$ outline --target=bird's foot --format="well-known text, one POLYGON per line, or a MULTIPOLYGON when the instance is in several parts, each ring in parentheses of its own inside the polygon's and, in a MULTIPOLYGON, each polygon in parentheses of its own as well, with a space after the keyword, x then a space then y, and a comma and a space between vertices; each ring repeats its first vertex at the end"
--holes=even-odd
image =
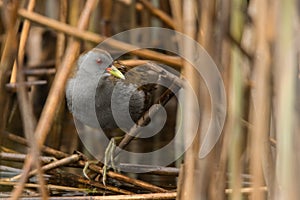
MULTIPOLYGON (((107 175, 107 171, 110 169, 112 169, 116 172, 120 170, 115 166, 115 160, 114 153, 117 146, 116 145, 116 140, 118 140, 118 138, 112 138, 109 143, 105 151, 103 167, 102 181, 104 186, 106 186, 107 175)), ((86 161, 83 170, 83 174, 87 179, 91 180, 90 176, 88 174, 89 166, 92 164, 98 164, 99 162, 95 160, 91 160, 93 161, 86 161)))

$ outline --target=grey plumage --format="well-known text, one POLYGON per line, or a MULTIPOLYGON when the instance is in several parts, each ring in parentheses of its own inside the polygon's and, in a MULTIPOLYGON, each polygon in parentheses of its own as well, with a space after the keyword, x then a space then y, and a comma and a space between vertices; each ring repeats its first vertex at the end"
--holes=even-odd
POLYGON ((142 115, 151 105, 153 102, 151 96, 155 83, 159 80, 159 75, 153 71, 149 70, 146 66, 137 67, 125 72, 126 79, 124 80, 108 75, 105 69, 112 64, 113 60, 108 52, 95 48, 79 58, 77 65, 77 70, 75 70, 75 75, 69 79, 66 89, 66 96, 69 110, 71 111, 74 117, 84 124, 94 128, 101 128, 104 130, 111 130, 119 127, 128 130, 142 115), (151 85, 145 86, 148 82, 151 85))

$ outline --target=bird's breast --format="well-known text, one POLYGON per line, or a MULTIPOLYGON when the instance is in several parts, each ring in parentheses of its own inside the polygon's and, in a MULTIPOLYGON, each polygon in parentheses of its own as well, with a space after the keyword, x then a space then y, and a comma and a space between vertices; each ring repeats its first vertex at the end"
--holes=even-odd
POLYGON ((145 110, 145 95, 144 91, 139 89, 136 83, 131 82, 127 79, 125 81, 118 79, 113 79, 110 77, 108 77, 103 80, 99 82, 96 93, 95 100, 96 111, 98 120, 101 128, 106 129, 112 129, 120 127, 122 128, 129 129, 142 115, 145 110))

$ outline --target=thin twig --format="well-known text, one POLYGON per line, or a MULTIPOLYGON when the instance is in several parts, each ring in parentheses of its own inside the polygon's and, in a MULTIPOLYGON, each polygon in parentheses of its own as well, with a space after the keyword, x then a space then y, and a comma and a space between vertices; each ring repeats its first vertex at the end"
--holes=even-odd
POLYGON ((56 73, 56 69, 52 68, 46 69, 48 68, 43 68, 45 69, 24 69, 23 72, 26 76, 37 76, 50 75, 54 75, 56 73))
MULTIPOLYGON (((248 187, 250 188, 242 188, 240 189, 240 193, 244 194, 251 193, 254 191, 254 188, 248 187)), ((233 193, 233 189, 225 189, 225 193, 227 194, 231 194, 233 193)), ((264 191, 266 191, 264 192, 268 191, 267 187, 262 187, 258 188, 259 190, 264 191)))
POLYGON ((158 18, 168 26, 171 28, 175 29, 175 23, 171 17, 167 14, 161 10, 152 5, 148 0, 139 0, 140 3, 151 12, 151 14, 157 17, 158 18))
POLYGON ((179 169, 174 167, 163 167, 159 166, 145 165, 134 164, 126 163, 120 163, 119 168, 120 166, 121 171, 126 171, 130 170, 132 171, 136 169, 140 170, 143 169, 142 171, 146 171, 150 173, 149 174, 163 175, 172 176, 178 176, 179 172, 179 169))
POLYGON ((248 61, 252 61, 253 59, 253 55, 251 53, 247 52, 247 50, 243 47, 242 46, 240 42, 238 41, 228 32, 226 35, 228 40, 240 50, 243 54, 244 55, 250 60, 248 61))
MULTIPOLYGON (((47 146, 43 145, 41 149, 41 151, 49 155, 53 156, 58 159, 63 158, 69 156, 69 154, 63 152, 52 148, 47 146)), ((18 143, 24 145, 28 146, 28 144, 27 140, 21 137, 14 134, 8 132, 4 132, 4 134, 2 134, 10 140, 18 143)))
POLYGON ((19 83, 8 83, 7 82, 6 87, 9 92, 16 92, 18 87, 25 87, 26 89, 26 90, 31 87, 34 86, 40 85, 44 85, 48 83, 47 82, 46 80, 38 80, 36 81, 26 81, 22 83, 18 82, 19 83))
MULTIPOLYGON (((58 31, 63 32, 68 35, 73 36, 80 39, 98 44, 106 39, 106 37, 87 31, 81 30, 69 25, 35 13, 26 11, 25 9, 19 9, 18 14, 23 17, 32 21, 48 27, 58 31)), ((127 43, 115 40, 110 39, 108 44, 114 47, 119 49, 124 50, 138 56, 146 59, 158 61, 170 65, 180 67, 182 66, 182 62, 181 58, 172 56, 168 56, 151 50, 144 49, 134 50, 138 48, 127 43)))
POLYGON ((133 192, 125 190, 126 189, 122 189, 118 187, 107 185, 103 185, 103 184, 92 180, 88 180, 84 178, 80 177, 79 177, 75 180, 82 184, 94 186, 93 187, 104 189, 115 193, 122 194, 130 195, 135 193, 133 193, 133 192))
POLYGON ((55 169, 50 171, 49 170, 49 174, 55 177, 60 177, 58 178, 68 180, 71 182, 75 183, 79 183, 87 188, 90 186, 100 189, 105 190, 108 195, 110 192, 120 194, 128 194, 126 195, 134 194, 134 193, 117 187, 108 185, 103 185, 103 184, 96 181, 86 179, 81 176, 64 171, 60 169, 55 169))
POLYGON ((28 69, 39 68, 37 69, 44 68, 49 68, 49 69, 55 66, 55 60, 53 59, 45 61, 44 61, 41 63, 29 65, 25 65, 24 68, 25 68, 24 71, 28 69))
POLYGON ((143 114, 143 115, 138 121, 129 131, 124 137, 120 143, 119 143, 118 147, 114 153, 114 157, 115 157, 136 137, 139 132, 140 128, 138 128, 147 124, 151 118, 151 116, 155 116, 155 114, 162 108, 157 106, 157 104, 159 104, 164 106, 174 95, 174 94, 170 87, 169 89, 168 89, 162 94, 157 103, 150 107, 150 109, 143 114))
MULTIPOLYGON (((25 154, 16 153, 12 153, 0 152, 0 159, 10 161, 20 162, 24 162, 26 158, 27 155, 25 154)), ((53 157, 43 156, 41 156, 40 158, 41 162, 45 163, 49 163, 54 161, 57 159, 53 157)))
MULTIPOLYGON (((8 172, 7 171, 9 172, 20 173, 23 171, 21 169, 7 166, 3 165, 0 165, 0 169, 1 173, 2 171, 6 172, 4 171, 8 172)), ((1 177, 0 179, 1 181, 1 177)))
MULTIPOLYGON (((176 191, 171 193, 160 193, 142 194, 123 195, 99 196, 93 196, 77 197, 71 196, 73 197, 53 197, 49 199, 53 200, 77 200, 156 200, 161 199, 159 200, 168 199, 175 199, 177 195, 176 191)), ((34 200, 39 198, 30 198, 30 200, 34 200)), ((29 200, 29 198, 23 198, 23 200, 29 200)))
MULTIPOLYGON (((48 184, 47 187, 47 189, 52 190, 60 190, 69 191, 82 192, 86 193, 87 191, 87 189, 78 188, 65 186, 56 185, 48 184)), ((28 183, 27 183, 23 185, 25 186, 23 187, 30 188, 38 188, 38 189, 42 186, 38 184, 28 183)), ((0 181, 0 185, 9 186, 16 186, 17 183, 15 182, 0 181)))
POLYGON ((275 147, 276 147, 277 143, 277 141, 273 138, 270 137, 269 140, 272 146, 275 147))
POLYGON ((119 64, 127 66, 132 67, 140 65, 143 65, 149 63, 149 60, 133 59, 129 59, 127 60, 119 60, 117 61, 119 64))
MULTIPOLYGON (((116 173, 112 171, 108 171, 106 175, 114 179, 128 183, 129 183, 136 186, 140 187, 153 192, 168 192, 167 190, 140 180, 134 179, 118 173, 116 173)), ((103 169, 100 167, 94 164, 90 164, 92 165, 89 165, 89 168, 94 171, 98 173, 103 174, 103 169)))
POLYGON ((157 104, 159 104, 163 106, 174 96, 174 92, 176 93, 182 86, 183 88, 183 83, 181 79, 176 76, 153 63, 149 63, 147 66, 156 72, 162 77, 168 79, 166 80, 172 81, 172 85, 163 93, 155 104, 147 111, 140 118, 137 123, 132 126, 128 133, 127 133, 119 144, 114 154, 114 156, 117 156, 121 151, 123 149, 136 137, 139 132, 139 127, 147 124, 151 118, 151 116, 155 116, 155 114, 159 111, 161 107, 158 107, 157 104))
MULTIPOLYGON (((81 157, 77 154, 74 154, 70 156, 62 159, 60 160, 55 161, 43 166, 42 169, 44 172, 52 169, 67 165, 71 163, 77 162, 80 158, 81 157)), ((21 174, 8 179, 11 181, 15 181, 19 179, 23 175, 21 174)), ((29 172, 28 176, 29 178, 37 174, 37 170, 33 170, 29 172)))

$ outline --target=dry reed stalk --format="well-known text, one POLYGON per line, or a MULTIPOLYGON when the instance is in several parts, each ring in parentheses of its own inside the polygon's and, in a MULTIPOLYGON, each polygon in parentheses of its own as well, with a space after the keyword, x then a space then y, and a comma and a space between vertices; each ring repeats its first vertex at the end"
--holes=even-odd
MULTIPOLYGON (((73 163, 77 162, 80 158, 80 155, 76 154, 74 154, 67 157, 60 159, 62 160, 57 160, 47 164, 42 167, 42 170, 45 172, 52 169, 57 168, 61 166, 64 166, 73 163)), ((38 173, 38 169, 37 171, 36 169, 29 172, 28 177, 29 178, 37 174, 38 173)), ((22 174, 18 175, 8 179, 11 181, 16 181, 21 178, 22 174)))
POLYGON ((121 171, 135 170, 139 169, 145 169, 146 173, 149 174, 161 175, 170 176, 178 176, 179 174, 179 169, 174 167, 166 167, 151 165, 144 165, 136 164, 124 163, 120 163, 120 167, 121 171))
MULTIPOLYGON (((212 0, 204 0, 198 3, 198 7, 196 15, 198 16, 198 25, 199 29, 196 36, 197 40, 209 55, 214 58, 214 51, 216 47, 215 38, 213 37, 215 28, 214 18, 215 14, 214 9, 216 1, 212 0)), ((215 194, 215 190, 214 179, 216 175, 216 171, 215 170, 217 166, 219 154, 220 154, 218 144, 222 143, 217 143, 211 152, 204 159, 196 160, 197 164, 196 170, 199 171, 195 178, 197 184, 194 186, 196 191, 198 192, 198 196, 193 197, 210 198, 210 194, 215 194), (197 187, 203 188, 197 191, 197 187)), ((200 130, 207 130, 208 121, 210 118, 212 111, 211 101, 211 97, 207 89, 207 87, 204 81, 198 81, 198 91, 199 104, 201 112, 200 130)), ((205 131, 200 133, 202 138, 204 138, 205 131)), ((204 139, 201 143, 205 143, 204 139)), ((221 191, 224 195, 224 190, 221 191)))
POLYGON ((183 29, 182 22, 182 4, 180 0, 169 0, 170 5, 172 14, 173 22, 174 20, 174 29, 177 31, 182 32, 182 27, 183 29))
MULTIPOLYGON (((61 66, 62 58, 63 60, 63 55, 65 51, 65 45, 66 37, 64 33, 57 33, 57 38, 55 62, 56 68, 57 69, 61 66)), ((59 17, 59 21, 63 23, 66 23, 67 17, 67 0, 61 0, 60 3, 59 17)))
MULTIPOLYGON (((36 124, 36 120, 33 113, 33 109, 32 105, 29 100, 29 98, 26 87, 23 83, 25 82, 25 78, 23 72, 23 64, 25 51, 25 47, 29 32, 30 26, 30 21, 26 20, 24 22, 22 31, 20 39, 18 55, 14 65, 15 70, 17 74, 17 82, 21 84, 17 88, 17 93, 18 101, 20 108, 25 135, 28 140, 30 144, 29 156, 33 157, 33 163, 36 167, 38 182, 41 186, 39 189, 43 199, 48 199, 48 193, 45 184, 42 169, 41 171, 40 153, 39 149, 33 135, 35 128, 36 124)), ((28 175, 27 173, 22 173, 22 177, 20 177, 21 180, 12 192, 11 199, 18 199, 22 192, 24 187, 24 185, 27 179, 28 175)), ((32 11, 35 6, 35 0, 31 0, 28 4, 27 9, 28 11, 32 11)), ((29 170, 25 169, 23 170, 27 172, 29 170)))
MULTIPOLYGON (((111 192, 119 194, 130 195, 134 194, 133 192, 123 189, 120 188, 115 186, 107 185, 102 185, 104 184, 97 182, 99 181, 87 180, 86 178, 78 177, 75 176, 75 181, 79 182, 80 183, 85 185, 89 185, 94 187, 96 188, 103 189, 107 192, 111 192)), ((73 180, 74 178, 74 174, 71 174, 72 178, 73 180)))
MULTIPOLYGON (((24 161, 26 158, 27 154, 13 153, 0 152, 0 158, 4 160, 19 162, 24 162, 24 161)), ((57 160, 53 157, 46 156, 42 156, 41 159, 42 162, 45 163, 49 163, 55 161, 53 160, 57 160)))
POLYGON ((48 84, 46 80, 39 80, 37 81, 26 81, 22 83, 10 83, 6 84, 6 89, 10 92, 17 92, 17 88, 21 86, 25 86, 26 88, 26 90, 33 86, 42 85, 48 84))
MULTIPOLYGON (((243 141, 245 137, 245 134, 242 130, 242 126, 241 121, 243 113, 243 109, 244 105, 243 98, 244 93, 243 88, 242 64, 243 62, 241 54, 236 46, 232 46, 231 51, 231 58, 230 81, 230 85, 228 112, 228 124, 227 128, 230 133, 229 140, 229 170, 232 175, 229 181, 229 185, 233 190, 231 197, 233 200, 237 200, 241 199, 241 180, 240 176, 242 169, 241 165, 242 145, 243 141)), ((244 22, 244 14, 241 9, 243 6, 242 0, 231 0, 231 12, 230 33, 236 40, 240 41, 242 37, 244 22)))
POLYGON ((79 17, 82 10, 83 2, 83 0, 72 0, 72 4, 69 0, 70 3, 68 9, 68 21, 70 25, 75 27, 76 25, 77 27, 79 17))
POLYGON ((102 35, 106 36, 108 37, 112 35, 112 26, 111 21, 112 23, 113 7, 113 1, 109 0, 103 0, 100 2, 101 6, 100 10, 101 18, 101 31, 102 35))
MULTIPOLYGON (((59 105, 57 110, 55 114, 53 125, 49 134, 50 136, 48 140, 47 139, 48 144, 54 148, 59 148, 59 142, 56 142, 61 140, 62 136, 63 123, 63 119, 65 112, 65 103, 63 100, 59 105)), ((66 35, 63 33, 57 33, 57 37, 55 55, 55 68, 57 72, 61 66, 66 47, 66 35)), ((59 9, 59 12, 58 17, 60 22, 65 23, 66 23, 67 19, 67 11, 68 9, 67 0, 63 0, 58 3, 60 4, 55 6, 59 9)), ((48 84, 50 85, 53 83, 51 82, 48 84)))
MULTIPOLYGON (((79 188, 64 186, 48 184, 47 187, 50 190, 59 190, 68 191, 81 192, 85 192, 88 191, 84 188, 79 188)), ((27 183, 23 186, 26 188, 33 188, 38 189, 42 186, 38 184, 28 183, 27 183)), ((0 181, 0 185, 9 186, 16 186, 17 184, 16 182, 12 182, 0 181)))
POLYGON ((114 157, 118 155, 121 151, 123 149, 137 136, 140 130, 139 126, 140 127, 145 126, 151 119, 151 117, 154 117, 160 109, 161 108, 156 105, 160 105, 165 106, 172 97, 178 92, 180 88, 182 88, 183 84, 182 80, 176 76, 172 74, 166 70, 161 69, 160 67, 153 63, 148 63, 148 67, 150 68, 162 77, 170 81, 172 81, 172 84, 156 101, 140 118, 135 125, 132 126, 128 132, 121 141, 118 146, 119 148, 115 151, 114 156, 114 157))
MULTIPOLYGON (((25 54, 25 48, 29 33, 31 22, 28 20, 24 20, 23 24, 22 31, 20 38, 18 53, 18 59, 19 65, 23 65, 24 56, 25 54)), ((16 62, 15 60, 14 64, 10 81, 12 83, 16 82, 17 71, 16 67, 16 62)), ((29 1, 26 11, 32 12, 34 10, 35 4, 35 0, 33 0, 29 1)))
MULTIPOLYGON (((130 12, 129 21, 130 21, 129 26, 130 29, 133 29, 137 27, 137 19, 136 21, 137 16, 136 5, 137 4, 136 0, 131 0, 131 4, 129 6, 129 14, 130 12)), ((130 43, 136 43, 137 39, 134 35, 131 35, 130 38, 130 43)))
MULTIPOLYGON (((214 52, 215 61, 217 64, 222 75, 223 81, 226 89, 229 88, 228 84, 229 72, 230 62, 231 64, 230 55, 230 47, 227 41, 228 30, 229 26, 230 7, 229 0, 216 1, 216 12, 221 12, 218 14, 216 14, 216 26, 217 38, 215 41, 216 46, 214 52)), ((228 123, 226 122, 223 128, 222 134, 219 160, 216 169, 215 176, 213 182, 210 187, 210 194, 209 198, 214 200, 225 199, 225 195, 224 191, 226 187, 226 175, 228 160, 229 149, 231 130, 227 127, 228 123)), ((227 96, 227 102, 230 97, 227 96)))
POLYGON ((295 154, 300 152, 295 152, 295 141, 295 134, 300 132, 295 130, 295 124, 300 122, 296 122, 295 101, 297 74, 297 59, 299 62, 297 55, 297 40, 300 33, 296 34, 295 29, 299 24, 296 25, 295 19, 298 19, 299 15, 297 13, 297 1, 293 0, 288 0, 286 1, 278 1, 276 10, 277 18, 277 33, 275 42, 276 56, 274 59, 274 63, 276 68, 276 77, 275 77, 277 101, 276 119, 277 141, 277 149, 276 171, 279 186, 275 192, 276 198, 279 199, 287 199, 294 200, 299 199, 299 192, 298 188, 299 184, 299 172, 295 154))
MULTIPOLYGON (((98 34, 87 31, 81 30, 67 24, 59 22, 36 13, 26 11, 25 9, 19 9, 18 14, 23 17, 37 23, 58 31, 63 32, 68 35, 73 36, 80 39, 92 42, 98 44, 107 38, 98 34)), ((131 51, 132 54, 143 58, 158 61, 172 66, 181 67, 182 65, 182 60, 178 57, 170 56, 160 53, 146 49, 133 50, 137 48, 137 47, 130 45, 130 44, 115 40, 109 40, 108 44, 116 48, 127 51, 131 51)))
MULTIPOLYGON (((131 185, 137 186, 150 191, 153 192, 169 192, 169 191, 160 187, 154 185, 137 179, 131 178, 127 176, 117 173, 116 173, 112 171, 109 171, 105 174, 108 176, 114 179, 125 182, 126 183, 133 184, 131 185)), ((94 171, 98 173, 103 174, 103 169, 100 167, 94 164, 90 164, 92 165, 89 165, 89 168, 94 171)))
POLYGON ((214 17, 214 13, 215 1, 205 0, 203 1, 201 1, 201 8, 199 24, 200 28, 198 32, 197 39, 199 42, 205 49, 208 53, 212 54, 213 50, 212 40, 213 30, 214 20, 213 22, 214 17))
POLYGON ((242 152, 241 146, 243 138, 242 133, 241 123, 242 107, 242 84, 241 75, 242 73, 240 68, 241 60, 240 55, 237 51, 237 49, 232 49, 231 65, 232 69, 231 70, 231 82, 230 87, 231 90, 229 96, 230 96, 228 108, 228 128, 230 132, 229 153, 229 170, 231 174, 232 172, 232 177, 230 177, 230 186, 233 190, 232 197, 233 200, 237 199, 241 199, 241 195, 240 191, 241 185, 240 175, 242 170, 240 161, 242 152))
MULTIPOLYGON (((69 156, 69 155, 65 153, 52 148, 47 146, 42 146, 41 151, 49 155, 51 155, 58 159, 60 159, 69 156)), ((19 144, 25 145, 28 146, 28 144, 27 140, 21 137, 11 133, 7 132, 5 132, 6 135, 8 139, 19 144)))
MULTIPOLYGON (((68 46, 63 60, 62 62, 62 66, 56 75, 54 80, 46 102, 35 132, 40 148, 42 146, 51 127, 54 117, 55 112, 58 106, 62 100, 64 95, 64 88, 68 78, 70 72, 77 57, 78 51, 79 53, 80 42, 74 39, 68 46)), ((86 3, 78 22, 78 30, 82 30, 86 29, 88 25, 88 21, 92 11, 95 6, 96 0, 90 0, 86 2, 86 3)))
MULTIPOLYGON (((240 192, 244 194, 247 193, 252 193, 254 190, 254 188, 241 188, 241 191, 240 192)), ((268 187, 261 187, 257 189, 261 190, 260 191, 264 192, 268 191, 267 188, 268 187)), ((230 194, 234 191, 231 189, 226 189, 225 192, 226 194, 230 194)))
MULTIPOLYGON (((1 112, 0 119, 0 132, 3 132, 6 128, 8 116, 9 95, 6 89, 6 85, 9 81, 8 75, 12 68, 14 60, 16 56, 17 50, 17 36, 16 38, 17 32, 16 24, 17 18, 17 6, 15 5, 15 1, 8 7, 7 2, 3 2, 4 5, 1 7, 2 11, 2 19, 4 24, 5 30, 5 41, 3 47, 0 64, 0 114, 1 112)), ((0 133, 0 143, 2 143, 2 137, 0 133)))
MULTIPOLYGON (((185 92, 183 114, 183 128, 185 140, 189 141, 193 130, 192 129, 195 125, 199 123, 196 119, 195 121, 193 114, 196 106, 193 97, 193 91, 190 90, 196 90, 198 85, 198 81, 195 76, 195 70, 192 65, 187 62, 184 62, 184 74, 187 82, 191 84, 192 88, 188 87, 185 92)), ((184 172, 183 182, 181 185, 180 197, 177 198, 182 199, 194 199, 195 192, 195 187, 192 186, 195 180, 194 171, 195 173, 195 159, 198 155, 197 146, 199 141, 195 140, 193 143, 185 153, 184 172)), ((183 25, 182 29, 186 35, 195 38, 196 29, 195 28, 196 21, 195 17, 195 13, 191 11, 193 11, 195 7, 195 2, 192 0, 187 0, 183 2, 183 25)), ((193 48, 188 42, 183 44, 182 49, 184 53, 184 57, 189 58, 193 58, 192 53, 193 48)))
POLYGON ((270 154, 269 131, 270 131, 269 127, 271 118, 270 114, 271 102, 271 76, 270 55, 268 43, 268 37, 266 29, 269 23, 268 16, 268 5, 267 1, 254 0, 256 1, 252 1, 249 10, 256 12, 253 13, 254 35, 256 39, 256 48, 254 58, 254 67, 255 89, 252 90, 254 99, 253 98, 254 103, 252 107, 251 118, 250 122, 253 126, 250 130, 250 172, 253 176, 253 180, 252 184, 253 190, 250 197, 254 200, 261 200, 265 198, 265 193, 260 189, 264 184, 264 180, 262 167, 267 165, 271 166, 265 169, 265 177, 267 177, 267 183, 269 186, 269 197, 273 200, 272 192, 273 178, 275 175, 273 165, 274 163, 270 154))
POLYGON ((139 1, 145 8, 149 10, 151 14, 157 17, 169 27, 173 29, 175 29, 175 23, 171 17, 163 11, 158 8, 157 8, 151 4, 152 3, 146 0, 139 0, 139 1))
MULTIPOLYGON (((62 68, 58 71, 49 94, 46 104, 44 108, 40 119, 37 125, 35 132, 35 140, 38 144, 36 152, 39 152, 39 150, 42 146, 46 138, 46 137, 50 130, 54 117, 56 109, 63 97, 64 93, 64 87, 68 77, 69 73, 76 58, 76 52, 78 52, 81 43, 75 40, 69 44, 66 54, 62 63, 62 68)), ((86 28, 88 24, 88 20, 95 3, 95 0, 88 0, 84 8, 78 24, 78 29, 82 30, 86 28)), ((24 184, 31 165, 35 163, 35 159, 31 154, 25 162, 23 168, 24 170, 23 175, 20 182, 24 184)), ((20 194, 22 190, 18 189, 13 194, 12 199, 17 198, 20 194)), ((24 188, 22 187, 16 187, 19 188, 24 188)))
MULTIPOLYGON (((159 193, 141 194, 122 195, 100 196, 93 196, 75 197, 76 196, 70 197, 52 197, 51 200, 84 200, 88 199, 95 200, 158 200, 171 199, 175 199, 177 195, 176 192, 171 192, 173 193, 159 193)), ((29 198, 31 199, 30 200, 35 200, 40 198, 29 198)), ((22 199, 27 200, 28 200, 30 199, 25 198, 22 199)))

